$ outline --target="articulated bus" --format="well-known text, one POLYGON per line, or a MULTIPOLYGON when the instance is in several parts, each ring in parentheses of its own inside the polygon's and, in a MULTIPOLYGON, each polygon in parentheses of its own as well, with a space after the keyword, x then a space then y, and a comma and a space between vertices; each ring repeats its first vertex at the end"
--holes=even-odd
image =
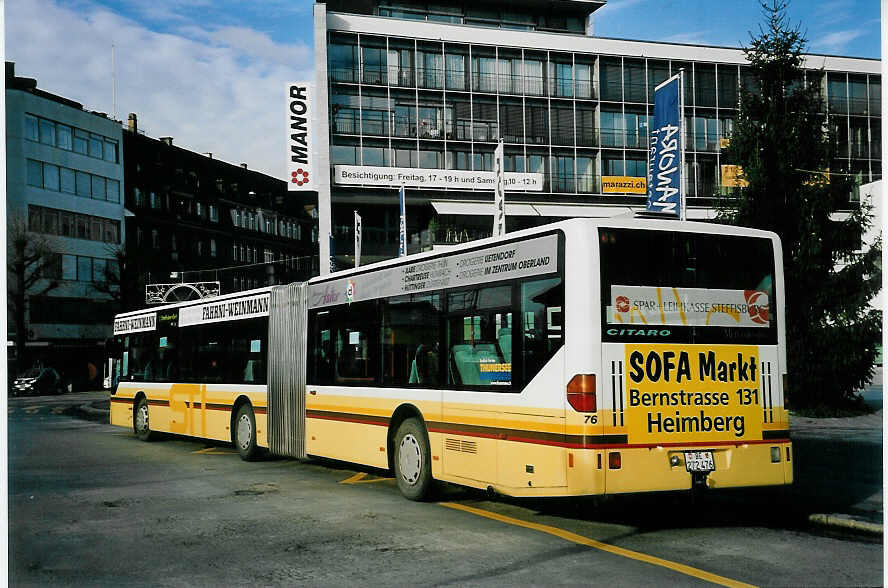
POLYGON ((232 442, 245 460, 262 451, 298 458, 315 456, 392 470, 402 493, 410 499, 425 499, 438 480, 515 496, 566 496, 790 484, 793 476, 789 423, 783 395, 787 376, 781 245, 775 233, 702 223, 626 218, 575 219, 464 244, 449 250, 394 259, 309 280, 121 314, 114 319, 119 379, 111 394, 111 424, 129 427, 143 440, 159 432, 232 442))

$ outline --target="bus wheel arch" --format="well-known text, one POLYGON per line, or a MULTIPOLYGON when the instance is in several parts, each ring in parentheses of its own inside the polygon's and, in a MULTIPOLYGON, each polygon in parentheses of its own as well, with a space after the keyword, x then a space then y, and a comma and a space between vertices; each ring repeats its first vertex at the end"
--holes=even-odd
POLYGON ((397 409, 390 422, 389 435, 390 450, 389 455, 389 462, 400 491, 408 499, 417 501, 428 500, 434 493, 436 484, 431 472, 431 451, 427 428, 419 410, 411 405, 405 405, 397 409))
POLYGON ((395 411, 390 419, 387 437, 387 447, 388 467, 393 473, 394 471, 395 439, 399 428, 404 421, 409 418, 416 418, 425 428, 425 422, 419 409, 411 404, 401 404, 395 411))
POLYGON ((252 461, 259 455, 259 449, 256 440, 256 429, 255 414, 250 400, 245 396, 240 396, 236 400, 232 408, 231 428, 231 440, 243 460, 252 461))
POLYGON ((146 394, 140 390, 135 396, 133 402, 133 430, 138 439, 142 441, 152 441, 156 436, 150 428, 149 407, 146 394))

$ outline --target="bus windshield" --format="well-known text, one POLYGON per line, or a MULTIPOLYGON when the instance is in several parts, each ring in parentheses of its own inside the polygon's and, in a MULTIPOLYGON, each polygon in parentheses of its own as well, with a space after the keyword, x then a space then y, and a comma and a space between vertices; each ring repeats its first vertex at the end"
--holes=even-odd
POLYGON ((604 342, 635 341, 709 343, 777 344, 777 329, 774 284, 774 254, 771 239, 758 237, 602 227, 599 231, 601 276, 601 307, 604 342))

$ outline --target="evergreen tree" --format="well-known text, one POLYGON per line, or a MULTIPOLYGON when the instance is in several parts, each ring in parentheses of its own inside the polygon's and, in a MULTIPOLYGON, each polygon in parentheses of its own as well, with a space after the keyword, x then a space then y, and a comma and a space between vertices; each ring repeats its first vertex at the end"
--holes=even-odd
POLYGON ((867 206, 851 203, 852 180, 832 163, 836 144, 828 131, 818 82, 805 81, 803 65, 806 40, 799 28, 788 23, 787 2, 761 0, 765 23, 744 50, 754 87, 743 87, 739 111, 725 159, 742 167, 741 178, 749 183, 721 201, 719 217, 722 222, 771 230, 781 237, 783 248, 789 383, 786 397, 792 407, 847 406, 860 401, 856 391, 870 380, 881 332, 881 313, 868 305, 881 284, 880 243, 861 253, 860 234, 872 222, 867 206), (848 216, 837 221, 838 210, 848 216))

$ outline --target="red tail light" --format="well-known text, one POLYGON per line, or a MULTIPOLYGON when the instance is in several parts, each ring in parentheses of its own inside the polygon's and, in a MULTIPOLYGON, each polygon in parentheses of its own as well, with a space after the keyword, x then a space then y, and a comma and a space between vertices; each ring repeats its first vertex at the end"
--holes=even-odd
POLYGON ((567 399, 569 404, 578 412, 594 412, 597 410, 596 401, 596 382, 594 374, 576 374, 570 381, 567 386, 567 399))

